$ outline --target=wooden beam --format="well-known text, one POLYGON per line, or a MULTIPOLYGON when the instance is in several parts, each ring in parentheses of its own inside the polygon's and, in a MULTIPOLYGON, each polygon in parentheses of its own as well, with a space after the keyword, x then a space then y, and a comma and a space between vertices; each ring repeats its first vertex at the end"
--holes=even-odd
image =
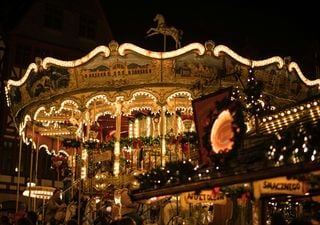
POLYGON ((291 176, 295 174, 305 173, 313 171, 320 170, 320 162, 311 162, 309 163, 303 163, 279 167, 275 167, 262 170, 224 177, 205 180, 200 180, 195 182, 185 183, 180 185, 160 188, 151 190, 141 191, 137 190, 133 191, 131 196, 133 200, 140 200, 147 199, 153 197, 165 195, 170 195, 185 192, 206 189, 211 188, 219 186, 225 186, 234 184, 245 183, 274 177, 285 176, 291 176))

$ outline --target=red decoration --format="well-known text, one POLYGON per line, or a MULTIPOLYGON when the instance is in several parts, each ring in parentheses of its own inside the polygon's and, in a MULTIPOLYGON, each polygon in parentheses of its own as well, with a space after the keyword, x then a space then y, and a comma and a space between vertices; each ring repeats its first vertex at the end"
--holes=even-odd
POLYGON ((134 139, 132 143, 134 148, 141 148, 143 143, 142 142, 140 139, 135 139, 135 141, 134 139))
POLYGON ((215 196, 219 195, 221 191, 220 192, 220 187, 214 187, 212 190, 212 195, 215 196))
POLYGON ((67 161, 67 157, 60 155, 56 156, 55 156, 51 158, 51 159, 53 166, 57 169, 55 170, 59 170, 60 166, 64 163, 62 162, 66 162, 67 161))
POLYGON ((183 143, 185 144, 181 144, 182 150, 182 151, 184 154, 188 154, 189 148, 189 144, 187 143, 183 143))
POLYGON ((181 118, 183 121, 186 120, 194 120, 194 119, 193 115, 189 114, 183 114, 182 113, 181 118))

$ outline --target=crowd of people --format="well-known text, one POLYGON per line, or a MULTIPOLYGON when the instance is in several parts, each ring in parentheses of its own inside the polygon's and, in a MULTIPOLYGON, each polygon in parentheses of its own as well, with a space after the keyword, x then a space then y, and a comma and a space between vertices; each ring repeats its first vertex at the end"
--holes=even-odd
MULTIPOLYGON (((15 213, 13 218, 11 218, 7 215, 1 215, 0 225, 37 225, 41 224, 46 225, 57 225, 64 224, 65 215, 67 204, 63 201, 61 197, 62 193, 62 189, 56 188, 53 194, 43 207, 45 207, 39 211, 27 210, 26 204, 20 204, 16 213, 15 213), (44 212, 44 215, 41 213, 44 212)), ((68 222, 68 225, 76 225, 78 224, 76 220, 68 222)))
POLYGON ((37 225, 38 218, 38 214, 36 212, 32 211, 28 211, 24 213, 26 214, 21 214, 21 216, 16 216, 12 219, 10 219, 10 217, 6 215, 2 215, 0 219, 0 225, 37 225))
MULTIPOLYGON (((58 188, 53 192, 53 194, 43 207, 42 209, 36 212, 34 211, 28 211, 25 205, 21 206, 15 214, 14 218, 11 219, 7 216, 1 216, 0 225, 69 225, 73 225, 84 224, 85 216, 86 212, 85 211, 87 204, 91 199, 89 197, 83 194, 76 193, 71 201, 72 202, 76 202, 77 207, 81 207, 76 212, 70 219, 66 221, 66 214, 67 208, 66 199, 62 197, 62 190, 58 188), (76 215, 79 211, 80 216, 76 215), (78 200, 80 201, 78 205, 78 200), (78 223, 79 218, 80 222, 78 223)), ((128 194, 128 189, 122 189, 121 192, 121 202, 122 206, 118 212, 120 214, 120 218, 125 221, 129 218, 134 221, 137 221, 135 225, 142 225, 142 221, 135 212, 137 206, 131 200, 128 194)), ((116 224, 116 220, 112 219, 116 210, 111 210, 111 208, 116 207, 112 203, 107 207, 106 205, 100 209, 95 212, 95 216, 94 220, 89 222, 89 225, 99 225, 116 224)))
MULTIPOLYGON (((19 205, 18 209, 13 218, 11 219, 7 216, 4 215, 0 217, 0 225, 78 225, 83 224, 86 204, 89 200, 86 195, 75 195, 74 201, 80 199, 80 216, 75 215, 66 221, 66 211, 67 205, 61 197, 62 195, 62 189, 57 188, 42 210, 40 214, 34 211, 30 210, 28 211, 26 206, 23 204, 19 205), (45 215, 40 215, 43 211, 45 215), (82 219, 78 222, 80 217, 82 219)), ((110 210, 111 205, 113 207, 112 203, 107 207, 106 205, 96 212, 96 218, 87 225, 120 225, 124 224, 131 225, 142 225, 143 222, 136 212, 137 205, 132 201, 126 188, 124 188, 117 191, 117 195, 121 196, 121 204, 120 211, 114 210, 110 210), (120 215, 115 221, 113 213, 120 215)), ((271 219, 270 225, 320 225, 320 210, 313 210, 312 213, 301 215, 296 218, 286 220, 281 212, 273 213, 271 219)))

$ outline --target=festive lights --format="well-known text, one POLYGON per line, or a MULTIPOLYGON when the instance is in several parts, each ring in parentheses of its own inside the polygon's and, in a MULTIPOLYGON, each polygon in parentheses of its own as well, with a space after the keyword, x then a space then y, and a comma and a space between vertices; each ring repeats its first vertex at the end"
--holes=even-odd
POLYGON ((30 186, 23 192, 23 196, 35 198, 44 199, 49 199, 52 195, 55 189, 54 187, 41 186, 37 186, 33 185, 35 186, 30 186))
POLYGON ((215 47, 213 52, 216 57, 219 57, 222 52, 226 53, 227 54, 239 62, 245 65, 252 67, 252 68, 257 67, 265 66, 271 64, 277 63, 278 64, 278 68, 281 69, 284 65, 284 61, 281 57, 277 56, 273 57, 263 60, 255 61, 257 60, 251 60, 243 57, 237 54, 229 48, 226 46, 223 45, 219 45, 215 47))
POLYGON ((67 61, 59 60, 54 58, 48 57, 43 60, 42 65, 44 69, 47 69, 49 65, 59 65, 63 67, 76 67, 85 63, 92 59, 95 56, 100 53, 104 53, 104 57, 108 57, 110 54, 110 50, 108 47, 104 46, 98 46, 88 54, 85 56, 79 59, 71 61, 67 61))
POLYGON ((296 71, 299 77, 305 84, 309 86, 313 86, 318 85, 318 88, 320 88, 320 79, 312 80, 307 79, 305 75, 301 72, 300 68, 297 63, 293 62, 292 62, 288 65, 288 69, 290 73, 291 72, 294 70, 296 71))
POLYGON ((121 56, 122 56, 126 55, 128 51, 133 51, 145 56, 158 59, 166 59, 173 58, 191 51, 195 51, 198 55, 202 55, 205 53, 205 49, 203 45, 199 43, 192 43, 186 46, 179 49, 167 52, 157 52, 146 50, 135 45, 130 43, 125 43, 121 45, 120 44, 118 51, 121 56))

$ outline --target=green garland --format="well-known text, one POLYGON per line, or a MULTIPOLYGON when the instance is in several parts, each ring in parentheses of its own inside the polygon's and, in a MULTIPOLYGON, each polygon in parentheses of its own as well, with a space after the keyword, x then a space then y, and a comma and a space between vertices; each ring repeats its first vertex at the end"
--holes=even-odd
POLYGON ((280 135, 274 138, 270 145, 266 156, 271 166, 279 166, 295 164, 299 163, 306 162, 316 161, 320 159, 320 122, 308 122, 301 125, 297 127, 290 127, 280 135))
POLYGON ((167 163, 165 167, 157 167, 152 169, 148 172, 136 176, 137 181, 141 184, 139 190, 143 190, 154 189, 161 187, 175 185, 182 184, 190 182, 196 173, 193 166, 190 162, 186 161, 178 161, 172 162, 167 163))
POLYGON ((263 114, 265 110, 265 108, 260 100, 262 99, 262 93, 263 85, 262 81, 258 81, 255 77, 254 72, 252 68, 249 68, 249 73, 247 85, 244 89, 244 92, 246 96, 246 106, 247 104, 246 110, 250 116, 259 116, 263 114))
POLYGON ((317 193, 318 195, 320 188, 320 176, 319 174, 315 174, 309 173, 307 174, 299 174, 288 177, 290 179, 296 179, 303 182, 307 183, 309 188, 309 193, 317 193))

